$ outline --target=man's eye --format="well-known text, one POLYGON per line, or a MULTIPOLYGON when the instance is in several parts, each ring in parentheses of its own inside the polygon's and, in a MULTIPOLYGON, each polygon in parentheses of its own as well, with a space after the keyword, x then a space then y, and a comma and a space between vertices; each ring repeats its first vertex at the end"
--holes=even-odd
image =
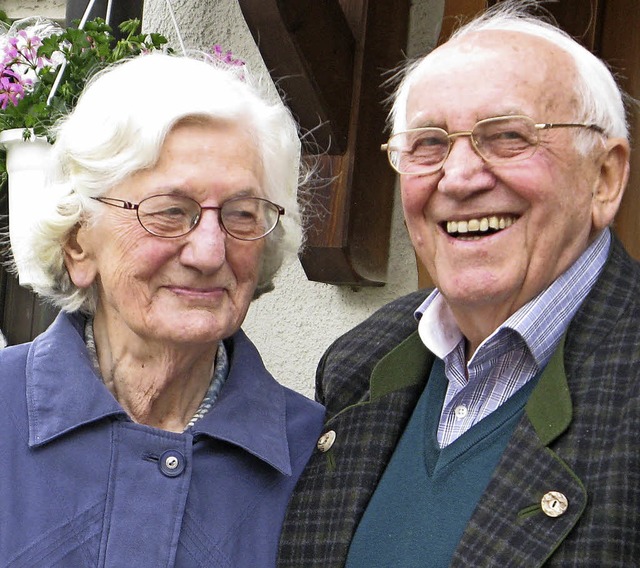
POLYGON ((448 142, 447 139, 441 136, 427 135, 416 140, 413 145, 414 151, 418 151, 423 147, 427 148, 447 146, 448 142))
POLYGON ((527 138, 524 133, 516 130, 505 130, 492 133, 488 138, 488 139, 497 141, 502 140, 506 141, 513 140, 526 140, 527 138))
POLYGON ((425 132, 425 133, 413 139, 409 138, 407 141, 407 145, 410 150, 418 151, 423 147, 429 148, 435 146, 446 146, 448 142, 447 138, 437 133, 433 133, 425 132))

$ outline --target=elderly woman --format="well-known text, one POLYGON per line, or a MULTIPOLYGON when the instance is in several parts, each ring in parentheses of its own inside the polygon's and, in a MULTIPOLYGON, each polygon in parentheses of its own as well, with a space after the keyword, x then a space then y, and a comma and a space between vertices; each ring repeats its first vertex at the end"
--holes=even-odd
POLYGON ((49 283, 36 291, 63 309, 53 325, 33 342, 0 351, 0 454, 6 457, 0 476, 0 567, 274 567, 277 542, 287 500, 318 438, 324 411, 317 404, 279 385, 264 368, 258 352, 240 329, 252 298, 268 289, 286 251, 297 247, 296 198, 299 170, 299 142, 293 120, 281 104, 271 104, 232 68, 226 70, 196 59, 148 54, 104 72, 87 87, 74 112, 60 124, 55 147, 57 206, 34 238, 34 252, 49 283))

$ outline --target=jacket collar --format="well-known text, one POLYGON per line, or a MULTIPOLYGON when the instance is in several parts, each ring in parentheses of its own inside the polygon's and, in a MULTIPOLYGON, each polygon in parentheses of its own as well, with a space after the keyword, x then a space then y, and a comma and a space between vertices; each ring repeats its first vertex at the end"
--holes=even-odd
POLYGON ((537 384, 531 394, 525 408, 526 413, 543 445, 547 446, 568 428, 572 418, 572 403, 564 366, 564 352, 565 334, 549 362, 545 368, 537 384))
POLYGON ((84 317, 78 314, 63 313, 59 314, 49 329, 35 339, 29 349, 26 368, 26 391, 29 422, 29 446, 43 445, 82 426, 110 416, 126 416, 125 412, 105 387, 101 379, 95 373, 83 340, 84 317))
POLYGON ((269 464, 285 475, 291 475, 292 471, 286 427, 286 407, 285 388, 274 380, 265 368, 257 350, 241 329, 225 343, 229 349, 230 359, 229 375, 212 409, 200 420, 196 422, 192 429, 195 436, 202 434, 234 444, 269 464))
MULTIPOLYGON (((526 413, 543 444, 547 445, 564 432, 571 422, 572 414, 572 403, 564 366, 564 350, 565 334, 542 374, 526 405, 526 413)), ((414 332, 378 362, 374 369, 370 380, 371 398, 372 402, 389 393, 406 387, 424 384, 428 376, 435 357, 423 344, 418 332, 414 332)))
MULTIPOLYGON (((129 420, 128 416, 95 373, 84 342, 83 333, 85 317, 61 312, 47 331, 34 340, 29 349, 26 368, 26 390, 29 425, 29 445, 33 447, 44 445, 81 427, 108 417, 129 420)), ((191 430, 193 436, 205 436, 226 441, 243 449, 267 463, 285 475, 292 474, 286 426, 285 391, 266 370, 256 349, 243 332, 239 331, 226 342, 231 353, 229 376, 212 410, 195 424, 191 430)))
POLYGON ((370 383, 371 400, 373 401, 391 392, 407 387, 424 384, 435 357, 424 345, 421 340, 418 331, 415 331, 377 363, 372 372, 370 383))

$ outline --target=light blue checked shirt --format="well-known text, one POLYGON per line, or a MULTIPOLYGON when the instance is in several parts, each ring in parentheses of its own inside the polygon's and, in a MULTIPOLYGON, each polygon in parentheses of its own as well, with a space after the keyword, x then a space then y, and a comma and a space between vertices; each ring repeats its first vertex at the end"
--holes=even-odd
POLYGON ((605 263, 611 243, 610 231, 606 228, 573 265, 546 289, 511 316, 487 338, 480 345, 467 363, 465 359, 465 340, 443 296, 435 289, 414 314, 419 319, 418 332, 425 346, 445 362, 445 372, 449 383, 442 410, 438 432, 439 447, 445 447, 497 408, 546 366, 573 317, 595 283, 605 263))

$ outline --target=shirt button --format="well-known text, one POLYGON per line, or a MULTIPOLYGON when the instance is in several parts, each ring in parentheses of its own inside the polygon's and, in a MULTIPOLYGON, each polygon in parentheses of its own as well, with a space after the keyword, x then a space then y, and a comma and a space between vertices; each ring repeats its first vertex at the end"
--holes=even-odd
POLYGON ((175 477, 181 474, 184 470, 186 461, 183 455, 179 452, 175 450, 167 450, 160 456, 159 465, 160 470, 166 477, 175 477))
POLYGON ((464 405, 458 405, 454 410, 455 417, 458 419, 464 419, 468 414, 468 408, 464 405))
POLYGON ((565 513, 568 507, 568 501, 565 495, 556 491, 548 491, 543 497, 541 501, 541 508, 546 515, 550 517, 557 517, 565 513))
POLYGON ((317 447, 320 452, 327 452, 333 445, 336 439, 336 434, 334 430, 329 430, 324 434, 320 437, 317 443, 317 447))

